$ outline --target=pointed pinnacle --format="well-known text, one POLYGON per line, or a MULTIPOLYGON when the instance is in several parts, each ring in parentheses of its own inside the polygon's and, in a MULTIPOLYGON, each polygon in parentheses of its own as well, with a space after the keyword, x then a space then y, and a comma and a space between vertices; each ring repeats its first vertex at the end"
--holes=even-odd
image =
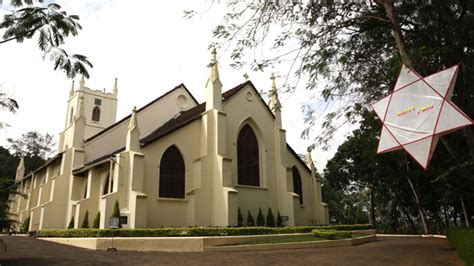
POLYGON ((138 124, 137 123, 137 110, 135 105, 132 110, 131 118, 130 121, 129 126, 129 130, 131 131, 136 128, 137 128, 138 124))
POLYGON ((116 94, 118 91, 118 80, 119 79, 115 78, 114 87, 113 88, 113 92, 116 94))
POLYGON ((80 89, 83 89, 85 85, 85 79, 84 74, 82 74, 80 79, 79 86, 80 84, 80 89))
POLYGON ((72 82, 71 88, 69 93, 70 97, 72 97, 74 93, 74 85, 75 83, 73 79, 72 82))

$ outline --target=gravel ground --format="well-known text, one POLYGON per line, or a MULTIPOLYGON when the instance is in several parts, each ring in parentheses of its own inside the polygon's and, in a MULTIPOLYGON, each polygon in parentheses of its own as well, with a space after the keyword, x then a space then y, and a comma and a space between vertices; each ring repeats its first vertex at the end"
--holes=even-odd
POLYGON ((0 266, 9 265, 154 265, 172 264, 177 265, 464 265, 458 257, 454 248, 444 239, 394 238, 384 238, 378 241, 357 246, 348 247, 261 251, 229 252, 182 253, 176 252, 146 252, 120 251, 113 253, 102 251, 93 251, 25 237, 2 236, 1 238, 6 243, 8 248, 6 253, 0 253, 0 266))

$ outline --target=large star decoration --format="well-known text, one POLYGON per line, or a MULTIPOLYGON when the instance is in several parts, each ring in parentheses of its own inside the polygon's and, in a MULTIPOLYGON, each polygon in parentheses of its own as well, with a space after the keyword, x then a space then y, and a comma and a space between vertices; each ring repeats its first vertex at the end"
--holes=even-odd
POLYGON ((422 77, 410 68, 403 66, 392 93, 386 97, 372 105, 373 108, 383 124, 377 152, 378 154, 404 148, 426 171, 440 136, 470 125, 474 124, 472 120, 465 114, 450 100, 452 95, 459 66, 457 65, 426 77, 422 77))

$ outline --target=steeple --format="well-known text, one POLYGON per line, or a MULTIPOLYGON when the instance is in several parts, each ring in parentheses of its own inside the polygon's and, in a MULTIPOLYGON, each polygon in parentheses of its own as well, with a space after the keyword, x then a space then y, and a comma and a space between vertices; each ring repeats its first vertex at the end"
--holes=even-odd
POLYGON ((118 82, 116 77, 115 80, 113 88, 113 93, 116 94, 118 93, 118 82))
POLYGON ((213 109, 222 110, 222 98, 221 93, 222 89, 222 85, 219 78, 218 63, 216 57, 216 49, 214 46, 211 51, 210 71, 208 80, 206 84, 206 111, 213 109))
POLYGON ((75 83, 73 79, 72 82, 71 88, 69 94, 70 97, 72 97, 74 93, 74 83, 75 83))
POLYGON ((79 89, 82 90, 84 89, 85 85, 85 79, 84 74, 82 74, 80 80, 79 85, 79 89))
POLYGON ((126 150, 129 151, 139 151, 140 149, 139 139, 140 137, 140 132, 138 127, 137 112, 136 107, 134 107, 131 115, 127 134, 126 141, 126 150))
POLYGON ((275 82, 275 77, 273 73, 272 73, 270 78, 271 82, 271 87, 269 91, 269 98, 270 98, 269 102, 269 106, 270 108, 273 112, 275 116, 275 122, 277 127, 280 128, 282 127, 281 116, 281 105, 278 96, 278 94, 275 82))
POLYGON ((311 153, 311 152, 308 148, 306 159, 306 163, 308 166, 312 171, 316 169, 315 168, 311 153))
POLYGON ((17 167, 15 180, 17 181, 21 180, 24 176, 25 169, 24 164, 24 159, 23 156, 20 160, 18 167, 17 167))

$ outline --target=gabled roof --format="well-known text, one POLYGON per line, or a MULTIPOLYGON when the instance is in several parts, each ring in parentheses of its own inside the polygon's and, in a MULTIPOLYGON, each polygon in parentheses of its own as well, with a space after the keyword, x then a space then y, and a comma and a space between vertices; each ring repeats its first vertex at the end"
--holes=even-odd
MULTIPOLYGON (((181 83, 169 91, 150 102, 136 111, 138 113, 155 103, 176 90, 180 88, 184 88, 186 91, 191 97, 193 101, 197 104, 198 104, 197 100, 194 97, 186 87, 183 83, 181 83)), ((131 114, 130 114, 106 128, 94 135, 90 137, 84 141, 86 143, 105 133, 106 132, 120 124, 131 117, 131 114)))

